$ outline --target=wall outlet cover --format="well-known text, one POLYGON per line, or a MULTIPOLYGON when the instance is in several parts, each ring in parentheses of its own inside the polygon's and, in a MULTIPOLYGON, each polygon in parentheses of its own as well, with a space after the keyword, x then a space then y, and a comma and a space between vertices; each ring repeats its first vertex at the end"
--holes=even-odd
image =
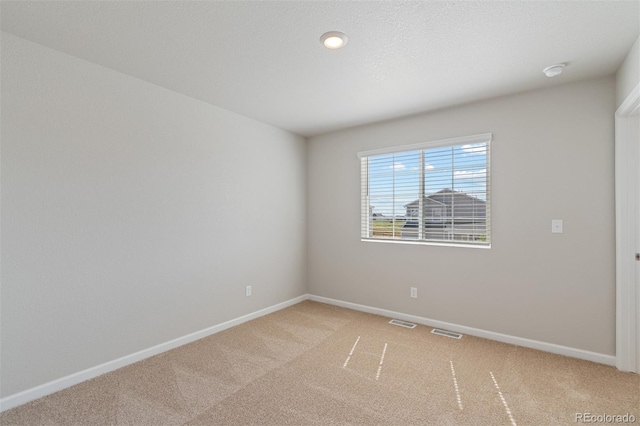
POLYGON ((552 220, 552 233, 563 233, 563 220, 559 219, 556 219, 552 220))

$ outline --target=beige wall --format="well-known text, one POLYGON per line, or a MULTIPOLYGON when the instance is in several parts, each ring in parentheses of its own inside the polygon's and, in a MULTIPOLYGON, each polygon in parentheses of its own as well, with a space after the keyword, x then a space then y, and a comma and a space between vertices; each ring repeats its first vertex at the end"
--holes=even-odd
POLYGON ((611 355, 615 350, 614 209, 614 169, 613 156, 615 92, 613 77, 608 77, 485 101, 427 114, 351 129, 311 138, 308 147, 308 270, 309 292, 313 294, 540 341, 611 355), (482 249, 360 242, 360 183, 358 151, 474 134, 492 131, 492 249, 482 249), (564 234, 551 234, 551 219, 564 219, 564 234), (409 298, 409 286, 418 287, 419 299, 409 298))
POLYGON ((640 82, 640 36, 636 41, 616 74, 616 107, 620 106, 631 92, 640 82))
POLYGON ((1 371, 1 393, 3 397, 217 324, 306 293, 306 203, 306 141, 301 137, 4 33, 2 37, 2 165, 1 371), (243 286, 253 284, 253 297, 245 298, 243 286))

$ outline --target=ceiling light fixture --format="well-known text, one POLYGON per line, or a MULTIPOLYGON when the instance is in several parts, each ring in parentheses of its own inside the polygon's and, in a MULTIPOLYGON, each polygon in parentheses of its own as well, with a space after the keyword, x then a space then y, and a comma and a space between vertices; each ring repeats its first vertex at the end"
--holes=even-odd
POLYGON ((547 77, 554 77, 562 73, 564 68, 567 65, 563 63, 559 64, 558 64, 550 66, 544 69, 543 72, 547 77))
POLYGON ((348 38, 344 33, 336 31, 331 31, 322 35, 320 39, 321 43, 328 49, 334 50, 342 47, 347 44, 348 38))

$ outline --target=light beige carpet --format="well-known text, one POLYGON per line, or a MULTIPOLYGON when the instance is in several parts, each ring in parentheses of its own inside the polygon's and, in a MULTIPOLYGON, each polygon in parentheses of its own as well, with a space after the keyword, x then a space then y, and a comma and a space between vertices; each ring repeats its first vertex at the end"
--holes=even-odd
POLYGON ((390 325, 387 318, 307 301, 105 375, 0 414, 1 425, 287 425, 531 425, 576 424, 576 413, 619 415, 632 414, 640 423, 640 375, 620 372, 611 367, 468 336, 456 340, 431 334, 431 328, 422 326, 410 330, 390 325))

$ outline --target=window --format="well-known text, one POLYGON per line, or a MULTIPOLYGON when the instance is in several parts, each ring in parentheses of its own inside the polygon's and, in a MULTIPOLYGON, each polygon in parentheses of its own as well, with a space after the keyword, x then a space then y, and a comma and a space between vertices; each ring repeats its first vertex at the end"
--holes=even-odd
POLYGON ((490 225, 490 181, 489 176, 491 133, 364 152, 358 154, 361 160, 361 236, 363 240, 390 240, 489 246, 491 238, 490 225))

